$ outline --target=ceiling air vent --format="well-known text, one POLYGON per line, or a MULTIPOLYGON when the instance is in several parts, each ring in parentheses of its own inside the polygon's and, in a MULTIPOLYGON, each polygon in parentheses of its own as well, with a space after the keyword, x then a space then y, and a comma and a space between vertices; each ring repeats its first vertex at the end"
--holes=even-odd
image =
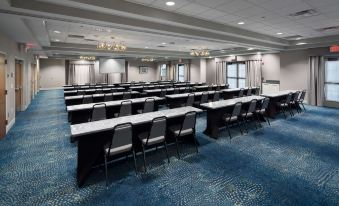
POLYGON ((160 48, 165 48, 165 46, 161 45, 156 46, 160 48))
POLYGON ((335 30, 339 30, 339 26, 330 26, 332 27, 328 27, 316 29, 317 31, 322 32, 331 31, 335 30))
POLYGON ((86 38, 85 37, 81 35, 77 35, 72 34, 68 35, 69 38, 82 39, 86 38))
POLYGON ((295 19, 307 18, 308 17, 319 15, 319 14, 316 10, 312 9, 308 9, 310 10, 305 10, 290 14, 287 16, 295 19))

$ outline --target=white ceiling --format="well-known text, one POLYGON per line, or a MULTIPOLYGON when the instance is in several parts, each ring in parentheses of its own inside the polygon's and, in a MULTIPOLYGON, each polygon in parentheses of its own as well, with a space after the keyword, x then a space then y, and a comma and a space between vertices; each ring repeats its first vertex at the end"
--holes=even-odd
POLYGON ((306 38, 316 37, 339 34, 339 30, 320 32, 315 29, 333 26, 339 26, 339 0, 173 0, 176 4, 171 7, 166 5, 166 0, 127 0, 127 1, 141 4, 152 7, 157 8, 198 18, 220 23, 237 27, 264 34, 280 37, 284 37, 300 35, 306 38), (309 9, 315 9, 319 14, 313 17, 298 19, 292 19, 289 14, 309 9), (237 25, 241 21, 246 23, 243 25, 237 25), (284 35, 277 35, 280 31, 284 35))

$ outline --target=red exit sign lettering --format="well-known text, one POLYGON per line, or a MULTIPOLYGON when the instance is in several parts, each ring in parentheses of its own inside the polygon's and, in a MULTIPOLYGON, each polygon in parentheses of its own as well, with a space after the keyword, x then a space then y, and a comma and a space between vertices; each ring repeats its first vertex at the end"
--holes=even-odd
POLYGON ((339 52, 339 45, 334 45, 330 47, 330 52, 339 52))

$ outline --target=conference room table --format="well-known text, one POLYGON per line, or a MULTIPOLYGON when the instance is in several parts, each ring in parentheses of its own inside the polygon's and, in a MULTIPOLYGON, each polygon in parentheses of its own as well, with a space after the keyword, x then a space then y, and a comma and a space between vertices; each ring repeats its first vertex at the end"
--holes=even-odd
POLYGON ((254 95, 258 94, 259 93, 259 89, 261 88, 258 87, 246 87, 242 88, 232 88, 219 90, 222 92, 222 95, 224 99, 232 99, 236 96, 238 96, 241 89, 244 89, 244 95, 246 95, 248 91, 248 89, 252 89, 251 94, 254 95))
MULTIPOLYGON (((186 113, 193 111, 199 113, 203 111, 193 107, 180 107, 182 108, 171 109, 141 114, 122 117, 117 118, 85 123, 73 125, 71 125, 71 139, 75 142, 77 142, 77 168, 76 177, 78 186, 81 187, 85 182, 90 173, 92 167, 99 165, 103 162, 103 149, 106 144, 111 141, 112 135, 112 128, 119 124, 130 123, 133 125, 133 145, 136 150, 140 152, 140 141, 137 136, 140 132, 149 131, 151 126, 151 121, 155 118, 164 116, 167 117, 167 127, 182 121, 186 113)), ((167 141, 171 142, 171 138, 167 141)))
POLYGON ((68 87, 64 87, 64 91, 75 90, 80 90, 95 89, 113 88, 117 87, 114 85, 94 85, 92 86, 80 86, 78 87, 74 86, 68 87))
POLYGON ((166 90, 166 95, 173 94, 174 94, 174 90, 177 89, 179 90, 179 93, 181 93, 185 92, 186 89, 189 89, 189 91, 192 91, 192 87, 178 87, 176 88, 159 89, 150 89, 144 90, 144 95, 147 96, 160 96, 162 90, 166 90))
POLYGON ((166 95, 166 101, 170 108, 175 108, 180 107, 187 102, 187 98, 189 94, 194 94, 195 96, 195 102, 200 101, 203 93, 208 93, 208 98, 209 100, 213 99, 214 93, 219 91, 207 91, 205 92, 198 92, 186 93, 178 94, 166 95))
POLYGON ((207 126, 204 132, 204 134, 205 134, 212 138, 218 138, 219 132, 219 128, 224 127, 225 125, 223 118, 225 114, 231 114, 233 110, 234 106, 237 102, 243 102, 242 109, 248 109, 248 105, 253 99, 257 99, 259 101, 264 99, 264 97, 262 96, 247 96, 245 97, 238 98, 223 100, 202 104, 200 106, 201 108, 206 110, 207 112, 207 126))
POLYGON ((96 86, 109 85, 106 83, 99 83, 95 84, 78 84, 68 85, 64 85, 61 87, 65 88, 79 86, 77 87, 86 86, 96 86))
MULTIPOLYGON (((282 90, 282 91, 267 93, 261 94, 261 96, 270 98, 270 100, 267 111, 267 115, 271 118, 275 118, 277 113, 277 103, 283 101, 281 100, 285 100, 288 94, 290 93, 294 94, 292 95, 292 99, 293 99, 296 92, 302 92, 298 90, 282 90)), ((299 107, 298 103, 296 103, 296 106, 299 107)))
MULTIPOLYGON (((199 85, 201 86, 195 86, 193 87, 197 92, 206 91, 211 87, 212 90, 216 90, 217 89, 218 85, 199 85)), ((222 89, 226 89, 228 88, 228 84, 220 84, 219 87, 220 86, 221 91, 222 89)))
MULTIPOLYGON (((116 87, 114 88, 95 89, 92 89, 80 90, 80 92, 84 92, 87 95, 98 93, 111 93, 113 89, 116 91, 120 92, 125 91, 125 89, 121 87, 116 87)), ((78 95, 79 90, 72 90, 68 91, 64 91, 64 95, 65 97, 68 96, 73 96, 78 95)))
POLYGON ((145 86, 133 86, 129 87, 129 90, 134 91, 143 92, 144 90, 155 89, 159 89, 159 88, 161 89, 166 88, 171 86, 169 85, 149 85, 145 86))
MULTIPOLYGON (((157 97, 153 96, 155 97, 148 97, 138 98, 125 100, 121 100, 102 102, 98 102, 101 103, 105 103, 106 105, 106 114, 108 119, 113 118, 114 118, 114 114, 115 114, 119 113, 122 101, 126 101, 130 100, 132 103, 132 112, 133 114, 137 113, 137 110, 142 109, 143 109, 145 100, 149 98, 153 98, 155 100, 154 109, 156 111, 158 110, 158 106, 164 101, 164 98, 157 97)), ((72 124, 77 124, 81 123, 88 122, 89 118, 90 118, 93 106, 94 105, 98 103, 90 103, 88 104, 83 104, 67 106, 68 118, 69 122, 72 124)))
MULTIPOLYGON (((92 96, 93 100, 93 103, 104 102, 105 95, 113 95, 113 100, 122 100, 125 92, 116 92, 112 93, 98 94, 93 94, 92 96)), ((66 96, 65 98, 65 102, 66 106, 82 104, 84 95, 76 95, 74 96, 66 96)), ((136 91, 132 91, 131 94, 131 99, 140 97, 140 93, 136 91)))

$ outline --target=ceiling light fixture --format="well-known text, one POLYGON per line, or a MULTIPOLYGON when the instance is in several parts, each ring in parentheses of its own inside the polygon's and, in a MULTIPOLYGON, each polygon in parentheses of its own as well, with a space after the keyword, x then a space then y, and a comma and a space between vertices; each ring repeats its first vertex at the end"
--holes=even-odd
POLYGON ((166 5, 169 6, 174 6, 175 4, 175 2, 171 1, 166 2, 166 5))
POLYGON ((250 50, 248 51, 253 50, 254 50, 254 48, 249 48, 246 50, 250 50))
POLYGON ((302 37, 298 37, 297 39, 296 37, 296 40, 300 40, 301 38, 302 37))
POLYGON ((277 35, 282 35, 283 33, 282 32, 278 32, 277 35))
POLYGON ((127 50, 127 46, 123 43, 122 42, 118 43, 114 42, 98 42, 97 47, 97 49, 105 50, 109 51, 118 52, 125 52, 127 50))
POLYGON ((146 46, 145 49, 148 49, 150 47, 146 46))
POLYGON ((153 62, 156 60, 152 57, 144 57, 140 60, 143 62, 153 62))
POLYGON ((308 44, 304 42, 300 42, 295 45, 303 45, 308 44))
POLYGON ((163 41, 162 45, 166 45, 165 41, 164 43, 163 41))
POLYGON ((244 25, 246 23, 242 22, 238 22, 239 25, 244 25))
POLYGON ((191 49, 190 54, 191 56, 200 57, 206 57, 210 56, 210 53, 208 49, 191 49))
POLYGON ((55 42, 59 42, 60 40, 59 39, 55 39, 55 42))
POLYGON ((55 30, 54 33, 60 34, 62 32, 55 30))
POLYGON ((80 60, 91 61, 97 60, 96 59, 96 57, 94 56, 80 56, 80 60))

